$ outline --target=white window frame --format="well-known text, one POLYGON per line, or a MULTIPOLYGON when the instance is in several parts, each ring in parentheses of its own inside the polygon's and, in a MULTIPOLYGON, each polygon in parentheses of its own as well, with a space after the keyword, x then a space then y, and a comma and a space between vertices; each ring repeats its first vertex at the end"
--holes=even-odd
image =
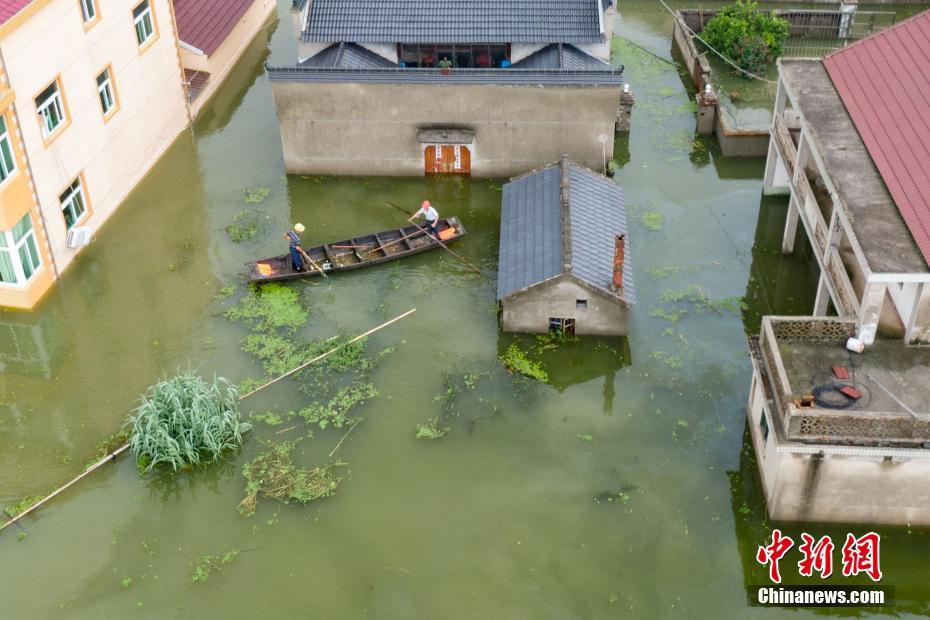
POLYGON ((87 212, 87 202, 81 177, 79 175, 66 190, 60 195, 59 199, 64 221, 66 226, 66 230, 69 230, 75 226, 87 212), (73 219, 69 225, 66 214, 70 215, 73 219), (76 204, 80 206, 81 210, 78 214, 75 206, 76 204))
POLYGON ((84 23, 89 23, 94 21, 97 17, 97 9, 95 4, 95 0, 79 0, 81 8, 82 16, 84 23))
POLYGON ((116 109, 115 89, 108 65, 97 77, 96 80, 98 93, 104 116, 107 116, 116 109), (102 83, 99 78, 106 76, 102 83), (108 101, 109 105, 105 102, 108 101))
POLYGON ((9 133, 5 116, 0 113, 0 185, 12 176, 17 171, 15 152, 13 146, 12 139, 9 133))
POLYGON ((41 121, 43 137, 48 138, 61 128, 67 121, 60 87, 57 80, 44 90, 54 87, 53 93, 40 103, 38 96, 35 101, 38 115, 41 121), (49 121, 50 117, 46 114, 52 109, 58 115, 58 121, 54 127, 49 128, 49 121))
POLYGON ((19 241, 15 240, 12 230, 6 231, 0 231, 0 253, 8 256, 12 264, 16 283, 0 282, 0 286, 13 287, 24 287, 39 273, 43 265, 31 215, 28 211, 17 224, 29 217, 30 229, 19 241), (27 254, 32 272, 27 279, 20 255, 20 250, 31 243, 31 250, 27 247, 27 254))
POLYGON ((152 38, 155 34, 154 21, 150 0, 144 0, 133 9, 134 22, 134 26, 138 44, 140 48, 145 46, 152 38), (137 15, 136 12, 144 5, 146 6, 137 15))

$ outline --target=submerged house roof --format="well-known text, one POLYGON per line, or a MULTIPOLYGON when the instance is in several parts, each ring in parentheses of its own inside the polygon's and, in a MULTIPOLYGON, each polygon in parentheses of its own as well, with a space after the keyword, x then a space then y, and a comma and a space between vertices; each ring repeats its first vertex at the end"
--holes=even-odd
POLYGON ((208 56, 212 55, 223 42, 253 3, 253 0, 225 0, 218 2, 214 0, 173 0, 175 14, 178 30, 178 37, 182 43, 208 56))
POLYGON ((861 40, 826 57, 823 64, 925 261, 930 265, 930 10, 869 37, 861 40))
POLYGON ((628 235, 623 271, 623 287, 618 295, 609 288, 612 278, 616 235, 627 235, 628 227, 622 188, 612 181, 586 168, 570 163, 564 155, 560 162, 515 178, 503 186, 497 299, 502 298, 567 272, 606 294, 634 302, 635 298, 628 235))
POLYGON ((407 43, 591 43, 604 41, 603 10, 607 5, 598 0, 312 0, 303 33, 304 41, 407 43))

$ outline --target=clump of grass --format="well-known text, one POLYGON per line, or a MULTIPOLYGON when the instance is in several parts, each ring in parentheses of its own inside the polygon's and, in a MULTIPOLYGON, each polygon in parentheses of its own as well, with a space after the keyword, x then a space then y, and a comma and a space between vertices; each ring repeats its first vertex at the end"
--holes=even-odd
POLYGON ((237 549, 232 549, 220 555, 203 555, 198 557, 196 561, 192 564, 192 582, 205 582, 213 571, 219 571, 234 561, 241 552, 237 549))
POLYGON ((239 395, 236 387, 226 380, 218 377, 210 384, 188 370, 173 378, 162 380, 151 387, 142 397, 142 402, 127 422, 130 429, 130 448, 141 469, 146 472, 163 463, 171 466, 172 470, 216 461, 224 450, 237 449, 242 444, 242 434, 251 428, 250 424, 241 421, 238 407, 239 395))
POLYGON ((14 518, 22 513, 32 505, 43 499, 43 495, 35 495, 33 496, 28 496, 24 497, 19 501, 4 508, 4 511, 8 514, 10 518, 14 518))
POLYGON ((540 363, 531 361, 523 351, 518 347, 516 343, 512 343, 499 358, 508 370, 548 384, 549 378, 548 374, 540 363))
POLYGON ((232 241, 237 243, 253 239, 258 233, 262 226, 262 218, 259 212, 247 209, 243 209, 235 215, 231 224, 226 227, 226 231, 232 241))
POLYGON ((291 457, 292 443, 283 442, 272 445, 270 450, 244 465, 242 472, 246 482, 246 496, 239 505, 239 511, 246 516, 254 514, 259 495, 287 503, 294 501, 303 504, 334 495, 338 486, 342 479, 334 476, 330 470, 344 463, 333 463, 321 468, 303 469, 296 467, 291 457))
POLYGON ((435 440, 441 438, 449 432, 450 428, 442 428, 438 426, 438 417, 428 420, 427 424, 418 424, 416 430, 415 439, 422 439, 435 440))

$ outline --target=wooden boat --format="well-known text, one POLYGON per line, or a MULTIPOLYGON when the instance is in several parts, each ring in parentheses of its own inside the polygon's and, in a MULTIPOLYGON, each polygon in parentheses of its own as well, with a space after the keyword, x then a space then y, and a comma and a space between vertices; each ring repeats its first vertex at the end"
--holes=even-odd
MULTIPOLYGON (((327 274, 366 267, 402 258, 440 247, 438 242, 418 230, 416 226, 411 225, 382 232, 342 240, 312 247, 305 247, 304 250, 327 274)), ((307 271, 294 271, 289 253, 247 263, 250 282, 272 282, 319 276, 320 272, 308 264, 304 264, 307 271)), ((467 234, 465 228, 456 217, 439 219, 438 234, 444 243, 449 243, 467 234)))

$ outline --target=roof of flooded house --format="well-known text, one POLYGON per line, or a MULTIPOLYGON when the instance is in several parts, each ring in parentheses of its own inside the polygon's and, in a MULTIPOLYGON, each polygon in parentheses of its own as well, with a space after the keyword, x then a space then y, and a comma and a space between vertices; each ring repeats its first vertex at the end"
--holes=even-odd
POLYGON ((474 85, 541 86, 575 86, 620 87, 623 82, 623 68, 596 70, 496 68, 475 68, 453 69, 447 74, 439 69, 427 68, 409 68, 396 66, 355 68, 324 66, 311 66, 305 62, 299 65, 284 67, 267 66, 266 70, 270 81, 287 82, 397 84, 474 85))
POLYGON ((853 230, 871 271, 879 273, 923 273, 928 271, 927 263, 917 246, 892 196, 853 122, 821 60, 779 59, 779 71, 814 143, 818 145, 820 154, 850 221, 853 230))
POLYGON ((322 51, 297 65, 301 67, 356 69, 394 67, 398 65, 359 45, 352 43, 337 43, 326 48, 322 51))
POLYGON ((518 61, 512 64, 512 68, 531 69, 559 69, 582 70, 608 70, 614 68, 610 64, 585 52, 570 44, 557 43, 548 45, 518 61))
POLYGON ((254 0, 224 0, 220 2, 213 0, 173 0, 179 40, 184 43, 201 51, 208 56, 212 55, 227 37, 253 3, 254 0))
POLYGON ((612 295, 608 287, 612 279, 616 235, 627 235, 623 275, 622 297, 629 302, 635 302, 632 263, 629 250, 628 225, 622 188, 611 180, 588 169, 571 163, 564 156, 559 162, 515 178, 503 186, 497 299, 565 273, 570 273, 592 286, 612 295), (567 168, 568 187, 562 187, 563 168, 567 168), (566 207, 563 213, 563 195, 566 207))
POLYGON ((31 0, 0 0, 0 25, 5 23, 16 14, 33 1, 31 0))
POLYGON ((602 4, 597 0, 312 0, 303 34, 304 41, 407 43, 495 43, 590 43, 603 41, 602 4))
POLYGON ((823 63, 835 87, 925 260, 930 264, 930 10, 824 57, 823 63))

